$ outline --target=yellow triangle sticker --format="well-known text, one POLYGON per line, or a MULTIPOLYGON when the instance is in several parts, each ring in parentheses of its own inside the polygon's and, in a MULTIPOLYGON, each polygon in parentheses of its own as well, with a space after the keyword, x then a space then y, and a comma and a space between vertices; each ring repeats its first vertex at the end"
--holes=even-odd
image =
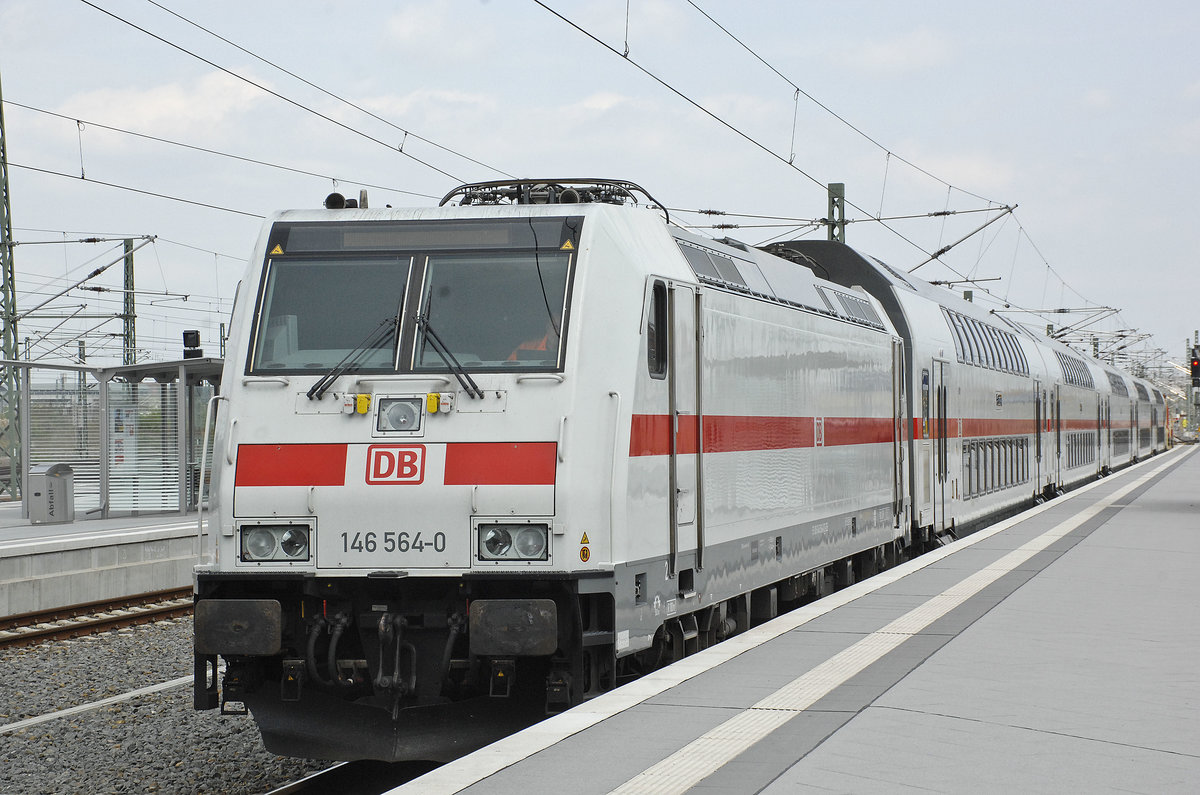
POLYGON ((590 544, 590 542, 586 533, 587 532, 584 532, 581 539, 580 544, 587 545, 585 544, 590 544))
POLYGON ((278 242, 275 247, 270 251, 270 255, 274 256, 277 255, 283 255, 284 251, 281 246, 278 242))
POLYGON ((560 250, 569 251, 575 250, 570 240, 568 240, 561 246, 560 250))

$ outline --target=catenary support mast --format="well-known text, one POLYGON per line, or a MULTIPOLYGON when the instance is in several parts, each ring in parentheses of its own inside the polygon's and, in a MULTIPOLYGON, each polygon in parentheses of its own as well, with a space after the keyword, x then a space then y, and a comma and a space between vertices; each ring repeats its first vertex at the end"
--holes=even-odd
MULTIPOLYGON (((2 91, 0 89, 0 314, 3 323, 1 356, 7 360, 16 360, 18 353, 17 313, 14 273, 10 195, 2 91)), ((0 499, 17 499, 21 493, 22 456, 19 419, 20 407, 20 392, 17 368, 10 366, 0 366, 0 499)))

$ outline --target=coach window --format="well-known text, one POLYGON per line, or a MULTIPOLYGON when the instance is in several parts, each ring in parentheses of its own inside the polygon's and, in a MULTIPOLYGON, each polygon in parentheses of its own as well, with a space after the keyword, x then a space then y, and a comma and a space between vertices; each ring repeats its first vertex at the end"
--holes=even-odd
POLYGON ((986 363, 989 368, 995 368, 997 365, 995 349, 993 342, 990 335, 990 329, 984 324, 980 323, 978 327, 980 332, 980 336, 984 347, 984 352, 986 363))
POLYGON ((969 442, 964 446, 965 456, 966 482, 967 497, 973 497, 976 493, 976 487, 977 473, 974 465, 975 459, 975 442, 969 442))
POLYGON ((1017 344, 1015 338, 1010 334, 1006 332, 1000 332, 1000 338, 1005 347, 1009 364, 1009 370, 1014 373, 1019 372, 1020 368, 1016 347, 1017 344))
POLYGON ((649 373, 652 378, 660 379, 665 378, 667 371, 668 352, 667 329, 667 293, 665 284, 657 280, 653 285, 646 329, 647 359, 649 373))
POLYGON ((999 369, 1001 365, 997 348, 992 333, 993 330, 985 324, 981 324, 981 328, 987 350, 989 367, 999 369))
POLYGON ((957 314, 947 311, 946 316, 954 338, 959 361, 965 362, 970 360, 970 355, 968 347, 965 340, 960 318, 957 314))
POLYGON ((986 359, 983 350, 983 346, 979 337, 977 324, 971 318, 964 318, 969 341, 971 342, 972 352, 972 360, 975 364, 980 365, 986 364, 986 359))
POLYGON ((1001 334, 995 328, 987 327, 989 335, 997 352, 997 367, 1001 370, 1009 370, 1008 354, 1001 338, 1001 334))
POLYGON ((974 461, 973 493, 977 496, 985 492, 984 481, 984 471, 983 442, 974 442, 972 445, 974 461))

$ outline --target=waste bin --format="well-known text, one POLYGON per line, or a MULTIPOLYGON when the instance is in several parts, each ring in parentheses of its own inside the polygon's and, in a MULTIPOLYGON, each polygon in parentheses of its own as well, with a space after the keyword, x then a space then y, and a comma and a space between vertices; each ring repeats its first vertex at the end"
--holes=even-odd
POLYGON ((68 523, 74 521, 73 470, 68 464, 58 464, 34 466, 30 470, 27 487, 30 494, 30 519, 33 524, 68 523))

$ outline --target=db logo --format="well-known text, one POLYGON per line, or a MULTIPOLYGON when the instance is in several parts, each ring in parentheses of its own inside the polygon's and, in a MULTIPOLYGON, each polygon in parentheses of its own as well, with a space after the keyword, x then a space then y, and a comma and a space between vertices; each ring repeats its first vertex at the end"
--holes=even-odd
POLYGON ((423 482, 425 451, 424 445, 399 446, 393 445, 372 445, 368 447, 366 479, 366 484, 419 484, 423 482))

